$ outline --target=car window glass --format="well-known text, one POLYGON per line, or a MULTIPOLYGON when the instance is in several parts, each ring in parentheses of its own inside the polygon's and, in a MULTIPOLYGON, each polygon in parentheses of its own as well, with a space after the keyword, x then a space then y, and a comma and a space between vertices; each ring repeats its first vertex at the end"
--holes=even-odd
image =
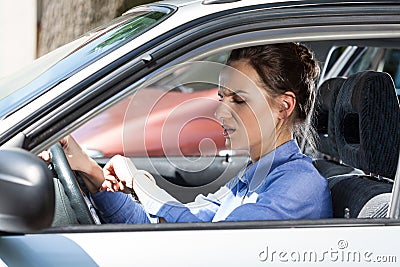
POLYGON ((373 69, 374 63, 377 56, 379 52, 379 48, 368 48, 353 64, 347 73, 346 76, 365 70, 369 70, 373 69))
POLYGON ((329 73, 332 68, 336 62, 340 57, 343 53, 345 51, 346 47, 334 47, 329 57, 329 61, 328 61, 324 70, 324 74, 325 74, 329 73))
POLYGON ((107 54, 131 40, 141 33, 147 30, 161 21, 168 15, 171 10, 166 8, 145 8, 141 7, 133 10, 128 14, 90 32, 79 39, 62 47, 35 61, 32 65, 10 77, 0 80, 0 86, 1 90, 0 97, 0 117, 26 102, 45 92, 50 87, 58 83, 94 60, 107 54))
POLYGON ((372 70, 382 72, 386 72, 390 74, 394 82, 396 87, 397 95, 400 95, 400 49, 391 48, 371 47, 367 47, 356 59, 355 61, 351 63, 351 67, 345 72, 344 71, 344 76, 348 76, 358 72, 368 70, 372 70))
POLYGON ((389 73, 392 77, 395 83, 396 88, 399 89, 400 87, 400 50, 398 49, 387 49, 385 52, 383 63, 381 66, 382 70, 377 69, 379 70, 377 71, 383 71, 389 73))

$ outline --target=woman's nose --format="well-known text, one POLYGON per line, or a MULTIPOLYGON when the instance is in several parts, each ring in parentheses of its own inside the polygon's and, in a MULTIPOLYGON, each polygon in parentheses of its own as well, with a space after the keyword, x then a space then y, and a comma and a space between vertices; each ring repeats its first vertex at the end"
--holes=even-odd
POLYGON ((221 122, 221 123, 225 120, 231 117, 231 114, 229 108, 225 103, 221 101, 219 105, 218 105, 214 114, 215 118, 221 122))

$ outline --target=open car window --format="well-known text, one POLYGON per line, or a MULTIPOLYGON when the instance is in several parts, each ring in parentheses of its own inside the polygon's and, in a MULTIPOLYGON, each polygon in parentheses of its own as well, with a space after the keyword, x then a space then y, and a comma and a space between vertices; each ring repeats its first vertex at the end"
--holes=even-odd
MULTIPOLYGON (((136 91, 132 95, 99 115, 75 131, 73 135, 91 154, 100 164, 104 164, 111 157, 116 154, 122 154, 131 158, 138 168, 147 170, 155 177, 157 184, 183 203, 191 202, 199 194, 207 194, 215 191, 234 177, 247 162, 248 156, 242 151, 226 151, 221 127, 214 117, 218 96, 218 75, 223 67, 230 50, 199 58, 195 61, 186 62, 165 71, 149 81, 145 86, 136 91)), ((370 176, 362 166, 344 161, 340 156, 326 149, 324 142, 328 134, 327 129, 332 126, 324 125, 322 107, 325 96, 318 95, 315 116, 321 116, 316 123, 318 138, 317 151, 306 151, 313 160, 315 167, 329 181, 334 200, 339 202, 334 218, 351 218, 376 216, 379 218, 386 217, 394 177, 390 175, 370 176), (342 200, 341 191, 351 187, 342 181, 344 177, 352 178, 346 182, 352 184, 351 180, 368 180, 366 187, 374 185, 381 189, 376 195, 369 195, 363 200, 363 204, 355 207, 347 206, 342 200), (368 210, 367 202, 378 196, 383 199, 378 210, 368 210)), ((346 62, 354 71, 345 75, 349 77, 356 73, 371 68, 366 66, 367 58, 377 56, 380 48, 372 47, 363 47, 364 57, 353 58, 354 62, 346 62)), ((380 68, 378 72, 387 71, 393 79, 397 72, 390 71, 397 62, 395 49, 390 49, 386 54, 381 52, 381 57, 391 64, 374 64, 380 68)), ((357 146, 360 141, 359 130, 353 124, 346 132, 352 146, 357 146)), ((331 47, 327 40, 321 50, 321 43, 318 43, 319 50, 328 53, 331 47)), ((346 200, 351 202, 356 198, 360 198, 360 192, 346 200)), ((340 49, 336 58, 340 59, 346 47, 340 49)), ((313 49, 313 42, 306 42, 307 46, 313 49)), ((319 85, 318 91, 324 90, 324 85, 319 85)), ((357 117, 352 123, 358 123, 357 117)))

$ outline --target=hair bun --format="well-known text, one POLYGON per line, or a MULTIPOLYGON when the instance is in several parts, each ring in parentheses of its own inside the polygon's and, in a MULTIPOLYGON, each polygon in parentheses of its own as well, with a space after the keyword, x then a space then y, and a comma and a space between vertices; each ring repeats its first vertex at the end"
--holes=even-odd
POLYGON ((320 69, 314 57, 314 55, 308 48, 303 45, 298 43, 294 43, 298 56, 303 64, 304 64, 305 72, 306 73, 308 74, 308 78, 309 80, 314 82, 315 80, 319 75, 320 69))

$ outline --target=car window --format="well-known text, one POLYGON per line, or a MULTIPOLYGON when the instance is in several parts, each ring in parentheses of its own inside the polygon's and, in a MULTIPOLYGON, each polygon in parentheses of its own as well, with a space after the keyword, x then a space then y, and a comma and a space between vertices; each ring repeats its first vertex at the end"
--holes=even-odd
POLYGON ((387 49, 384 54, 383 61, 381 65, 382 70, 378 69, 378 71, 383 71, 389 73, 392 77, 395 83, 396 88, 399 89, 400 87, 400 50, 398 49, 387 49))
POLYGON ((381 50, 378 48, 370 47, 372 48, 367 48, 352 65, 346 74, 346 76, 356 73, 360 71, 369 70, 376 70, 377 67, 379 63, 379 58, 381 50))
POLYGON ((397 92, 397 95, 400 95, 400 90, 399 92, 400 84, 400 49, 393 48, 371 47, 364 47, 363 51, 355 58, 357 59, 350 63, 350 68, 344 72, 344 76, 348 76, 358 72, 368 70, 372 70, 382 72, 386 72, 390 74, 395 84, 397 92))
MULTIPOLYGON (((221 187, 234 176, 245 163, 239 162, 238 169, 231 173, 226 170, 229 162, 214 156, 224 154, 225 146, 221 126, 214 116, 218 98, 217 96, 219 75, 229 54, 229 50, 195 61, 185 62, 162 71, 149 81, 131 96, 98 116, 73 133, 78 142, 92 152, 97 152, 97 156, 107 158, 117 154, 123 154, 131 158, 139 169, 144 169, 154 176, 157 184, 177 199, 183 203, 189 203, 199 194, 205 195, 218 189, 210 187, 203 191, 204 187, 216 182, 221 187), (213 160, 204 159, 208 156, 213 160)), ((382 61, 386 57, 394 58, 393 52, 386 56, 379 47, 359 50, 364 52, 351 67, 356 73, 363 68, 384 68, 382 61), (371 63, 371 58, 381 58, 371 63)), ((363 172, 358 170, 358 166, 346 166, 333 162, 333 166, 338 168, 343 175, 353 172, 363 176, 363 172)), ((321 175, 327 178, 332 170, 328 163, 328 168, 317 168, 321 175)), ((352 214, 340 214, 347 209, 338 208, 339 212, 334 215, 339 218, 356 216, 352 214)), ((387 197, 390 192, 392 185, 390 181, 382 187, 387 197)), ((334 192, 344 190, 343 184, 336 186, 334 192)), ((353 132, 358 135, 357 129, 349 128, 346 134, 353 132)), ((334 197, 335 203, 340 201, 335 192, 334 197)), ((232 157, 231 159, 236 165, 238 157, 232 157)), ((321 159, 313 158, 314 163, 321 159)), ((392 65, 387 64, 387 68, 392 65)))
POLYGON ((334 65, 337 67, 336 73, 342 76, 347 77, 360 71, 371 70, 382 72, 386 72, 390 74, 395 84, 397 95, 400 96, 400 49, 394 48, 354 46, 338 46, 332 47, 327 65, 324 70, 324 74, 323 81, 331 77, 325 77, 331 70, 334 65), (340 56, 346 50, 350 51, 349 57, 345 58, 346 62, 339 62, 343 60, 340 56))
POLYGON ((326 65, 324 69, 324 72, 325 74, 330 72, 335 63, 340 57, 343 53, 347 47, 333 47, 331 51, 329 56, 329 60, 326 65))

